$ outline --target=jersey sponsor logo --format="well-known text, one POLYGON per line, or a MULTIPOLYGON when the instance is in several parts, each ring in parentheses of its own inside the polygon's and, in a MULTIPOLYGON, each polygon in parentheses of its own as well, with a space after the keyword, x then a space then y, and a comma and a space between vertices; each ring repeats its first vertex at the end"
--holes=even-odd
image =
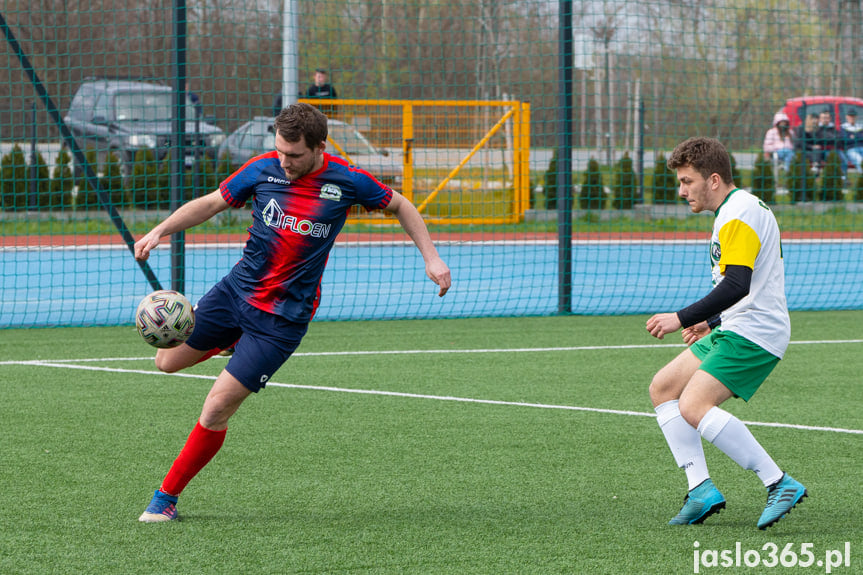
POLYGON ((266 226, 288 230, 299 235, 309 235, 316 238, 327 238, 331 231, 331 224, 325 224, 304 219, 299 219, 284 212, 275 199, 271 199, 262 211, 262 218, 266 226))
POLYGON ((322 186, 321 188, 319 197, 325 199, 331 200, 337 202, 341 200, 342 192, 338 186, 333 184, 327 183, 322 186))
POLYGON ((267 177, 267 182, 285 185, 289 185, 290 181, 283 179, 271 176, 267 177))
POLYGON ((275 200, 276 199, 271 199, 262 212, 263 221, 267 226, 280 227, 284 217, 284 212, 275 200))

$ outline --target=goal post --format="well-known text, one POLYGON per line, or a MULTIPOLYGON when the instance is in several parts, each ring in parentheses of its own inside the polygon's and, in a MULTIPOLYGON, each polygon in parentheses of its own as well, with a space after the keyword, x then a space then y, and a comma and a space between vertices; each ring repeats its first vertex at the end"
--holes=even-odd
MULTIPOLYGON (((415 204, 428 222, 442 224, 496 224, 521 222, 529 205, 530 104, 516 100, 409 100, 299 99, 320 108, 338 125, 344 123, 370 142, 382 154, 369 154, 355 149, 353 155, 350 142, 340 142, 337 134, 332 133, 328 143, 333 150, 402 193, 415 204)), ((352 214, 351 221, 357 223, 387 223, 391 218, 379 214, 369 215, 358 212, 352 214)))

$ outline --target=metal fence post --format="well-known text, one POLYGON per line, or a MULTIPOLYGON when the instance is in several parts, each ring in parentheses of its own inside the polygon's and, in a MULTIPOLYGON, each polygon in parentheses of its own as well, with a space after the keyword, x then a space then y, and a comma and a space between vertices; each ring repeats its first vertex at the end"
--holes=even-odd
MULTIPOLYGON (((173 101, 174 105, 172 154, 171 159, 171 184, 170 207, 172 213, 185 201, 185 167, 186 101, 186 9, 185 0, 174 0, 173 13, 173 48, 172 53, 174 80, 173 101)), ((185 231, 180 231, 171 236, 171 284, 173 290, 184 293, 185 289, 185 231)))
POLYGON ((558 313, 570 313, 572 309, 572 150, 573 48, 572 25, 572 0, 560 0, 559 5, 559 93, 558 124, 559 128, 558 141, 557 186, 558 243, 558 313))

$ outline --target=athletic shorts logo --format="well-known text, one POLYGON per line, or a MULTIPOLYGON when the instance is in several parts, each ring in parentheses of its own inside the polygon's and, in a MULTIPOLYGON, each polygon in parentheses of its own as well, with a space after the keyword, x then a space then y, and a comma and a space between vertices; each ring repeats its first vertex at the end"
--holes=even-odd
POLYGON ((263 384, 267 382, 269 378, 269 376, 265 374, 266 375, 262 375, 260 379, 260 383, 263 384))
POLYGON ((338 186, 333 184, 327 183, 322 186, 321 188, 319 197, 325 199, 331 200, 337 202, 341 200, 342 195, 342 191, 338 186))

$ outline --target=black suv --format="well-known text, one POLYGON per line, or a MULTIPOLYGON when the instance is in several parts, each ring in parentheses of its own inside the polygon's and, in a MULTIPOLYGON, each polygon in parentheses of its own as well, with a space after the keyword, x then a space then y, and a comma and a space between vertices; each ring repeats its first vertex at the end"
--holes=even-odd
MULTIPOLYGON (((83 151, 95 150, 101 167, 108 153, 113 152, 120 161, 122 171, 126 176, 131 173, 137 151, 143 149, 152 149, 156 159, 161 160, 167 155, 171 145, 173 92, 171 87, 153 83, 128 80, 102 79, 88 79, 80 86, 73 99, 68 113, 64 120, 83 151)), ((196 107, 187 97, 186 118, 185 166, 190 167, 194 161, 196 144, 202 152, 214 159, 225 136, 220 128, 196 116, 196 107)))

